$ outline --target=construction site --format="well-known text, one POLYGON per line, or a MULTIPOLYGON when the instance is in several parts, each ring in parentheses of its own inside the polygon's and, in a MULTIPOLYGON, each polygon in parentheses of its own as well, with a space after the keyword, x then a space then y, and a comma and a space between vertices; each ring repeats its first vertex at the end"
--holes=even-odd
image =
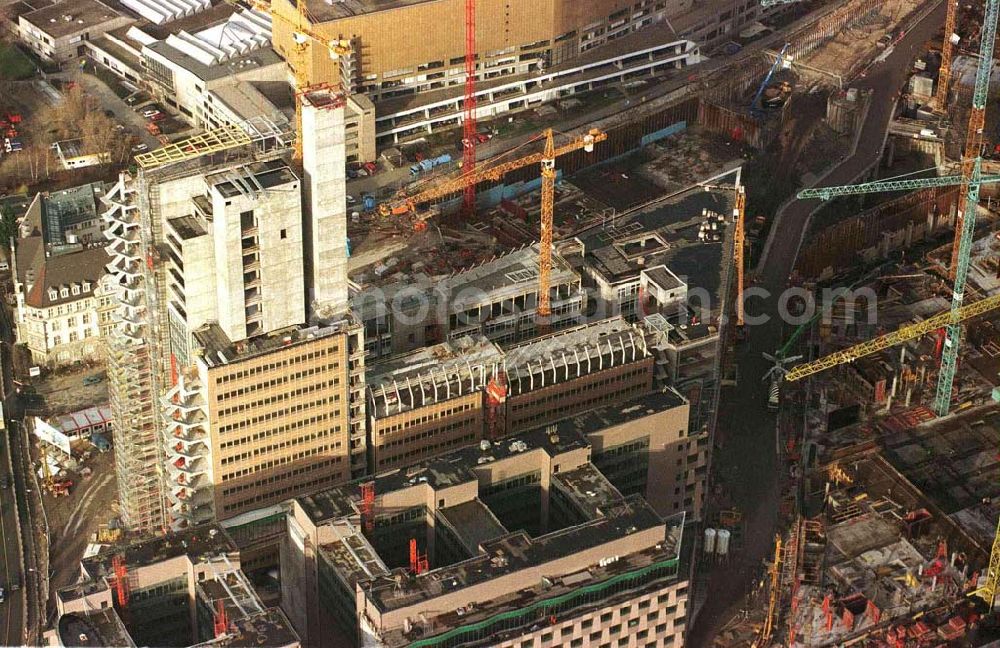
MULTIPOLYGON (((296 64, 296 125, 265 121, 221 127, 140 155, 105 198, 110 272, 120 286, 107 365, 122 532, 82 562, 81 580, 56 592, 58 641, 91 634, 109 645, 325 646, 331 645, 466 646, 627 645, 680 645, 697 627, 718 646, 912 645, 966 641, 987 631, 1000 576, 995 473, 1000 432, 1000 243, 988 187, 997 180, 987 98, 999 0, 987 0, 985 13, 949 7, 946 27, 915 50, 906 37, 940 7, 915 0, 852 0, 824 4, 731 57, 684 59, 637 92, 619 90, 598 113, 576 112, 568 94, 555 112, 531 109, 544 128, 508 137, 499 156, 478 157, 477 144, 499 149, 499 135, 477 127, 474 24, 467 52, 459 161, 425 142, 411 172, 349 195, 344 138, 347 98, 332 86, 308 86, 296 64), (874 142, 866 128, 886 104, 878 86, 887 65, 909 47, 908 85, 893 100, 878 159, 840 185, 825 181, 836 166, 874 142), (758 307, 744 304, 751 287, 797 290, 778 345, 748 322, 758 307), (800 247, 776 248, 788 205, 818 199, 800 247), (306 427, 311 436, 268 438, 306 427), (777 256, 792 272, 768 272, 777 256), (763 471, 776 486, 762 495, 763 471)), ((293 58, 319 43, 351 63, 349 46, 305 32, 293 58)))
MULTIPOLYGON (((1000 508, 996 507, 1000 400, 996 309, 1000 305, 997 216, 992 202, 997 115, 987 109, 996 94, 991 81, 998 3, 990 1, 968 5, 946 3, 933 14, 944 18, 937 35, 909 47, 910 67, 876 161, 847 185, 817 180, 796 197, 813 205, 807 232, 788 282, 804 299, 792 310, 799 320, 778 327, 778 346, 767 354, 767 380, 777 410, 776 443, 781 499, 768 557, 753 567, 753 584, 714 637, 715 646, 983 645, 996 638, 998 624, 992 611, 1000 574, 1000 508)), ((709 516, 709 523, 739 533, 739 516, 725 511, 721 518, 709 516)), ((886 57, 876 57, 861 70, 844 68, 845 77, 877 74, 886 57)), ((810 56, 811 65, 832 71, 819 57, 810 56)), ((901 34, 877 45, 888 52, 901 34)))

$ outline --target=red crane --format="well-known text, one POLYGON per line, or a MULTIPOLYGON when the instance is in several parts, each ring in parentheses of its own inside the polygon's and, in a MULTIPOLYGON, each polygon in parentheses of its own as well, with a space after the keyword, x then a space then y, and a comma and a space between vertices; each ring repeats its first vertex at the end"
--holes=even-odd
POLYGON ((116 590, 118 603, 120 608, 125 608, 128 604, 130 589, 127 568, 123 555, 117 555, 112 558, 112 567, 114 575, 114 586, 116 590))
POLYGON ((478 134, 476 119, 476 44, 475 21, 476 7, 475 0, 465 0, 465 20, 466 38, 465 61, 465 83, 463 131, 463 159, 462 174, 465 180, 463 199, 463 215, 468 216, 473 214, 475 210, 476 183, 473 176, 476 162, 476 147, 478 134))
POLYGON ((429 570, 429 562, 426 554, 419 553, 417 540, 411 537, 409 544, 409 556, 410 570, 413 575, 418 575, 429 570))
POLYGON ((224 600, 220 599, 216 599, 216 607, 214 615, 214 636, 217 638, 226 634, 228 629, 228 617, 224 600))
POLYGON ((375 481, 364 482, 360 485, 362 498, 361 505, 361 519, 365 533, 370 533, 374 530, 375 514, 375 481))

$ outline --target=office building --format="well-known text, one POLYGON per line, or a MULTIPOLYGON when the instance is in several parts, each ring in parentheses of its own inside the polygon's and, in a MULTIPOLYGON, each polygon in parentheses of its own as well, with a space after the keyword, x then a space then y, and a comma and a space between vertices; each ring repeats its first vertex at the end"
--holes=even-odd
POLYGON ((82 559, 79 581, 56 592, 56 622, 46 636, 49 646, 173 646, 199 648, 238 648, 250 646, 266 646, 270 648, 299 648, 299 639, 284 613, 278 608, 265 606, 242 571, 239 550, 221 527, 205 525, 166 537, 132 543, 82 559))
POLYGON ((682 645, 685 632, 688 583, 682 563, 683 513, 663 519, 639 495, 623 496, 590 461, 592 447, 579 435, 540 431, 460 450, 405 469, 381 474, 370 481, 295 499, 288 508, 288 534, 281 552, 282 605, 306 646, 470 646, 485 643, 506 648, 522 646, 682 645))
POLYGON ((18 31, 23 42, 44 61, 60 64, 85 55, 87 41, 96 38, 109 31, 131 24, 135 19, 127 14, 97 0, 64 0, 18 15, 18 31))

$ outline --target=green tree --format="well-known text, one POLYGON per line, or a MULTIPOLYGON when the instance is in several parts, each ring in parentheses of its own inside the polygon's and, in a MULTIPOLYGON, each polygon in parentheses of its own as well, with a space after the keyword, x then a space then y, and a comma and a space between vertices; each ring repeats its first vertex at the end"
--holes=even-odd
POLYGON ((11 239, 14 239, 15 246, 18 238, 17 231, 17 221, 13 210, 6 206, 0 205, 0 244, 5 248, 11 244, 11 239))

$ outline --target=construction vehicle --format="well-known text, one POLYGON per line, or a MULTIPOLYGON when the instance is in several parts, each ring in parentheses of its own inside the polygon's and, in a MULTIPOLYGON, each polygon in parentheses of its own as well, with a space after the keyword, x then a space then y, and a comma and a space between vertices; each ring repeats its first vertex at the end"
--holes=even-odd
POLYGON ((556 147, 554 141, 554 130, 548 129, 524 145, 544 140, 544 151, 500 163, 497 158, 479 166, 473 173, 464 173, 459 177, 441 181, 418 193, 408 196, 404 194, 378 206, 382 216, 399 216, 410 215, 415 218, 414 230, 421 231, 427 228, 426 220, 433 214, 427 211, 417 214, 417 207, 465 190, 469 182, 476 184, 489 180, 496 181, 501 179, 509 172, 534 164, 540 164, 542 180, 542 201, 540 231, 539 266, 539 291, 537 313, 543 324, 550 315, 550 281, 554 200, 554 188, 556 176, 555 162, 557 157, 581 149, 592 153, 595 144, 607 139, 607 134, 597 129, 590 129, 586 134, 574 138, 566 144, 556 147))
POLYGON ((790 47, 790 43, 786 43, 776 57, 773 64, 761 83, 751 102, 750 107, 751 113, 760 114, 760 101, 773 76, 779 68, 788 68, 791 63, 791 57, 785 55, 790 47))

